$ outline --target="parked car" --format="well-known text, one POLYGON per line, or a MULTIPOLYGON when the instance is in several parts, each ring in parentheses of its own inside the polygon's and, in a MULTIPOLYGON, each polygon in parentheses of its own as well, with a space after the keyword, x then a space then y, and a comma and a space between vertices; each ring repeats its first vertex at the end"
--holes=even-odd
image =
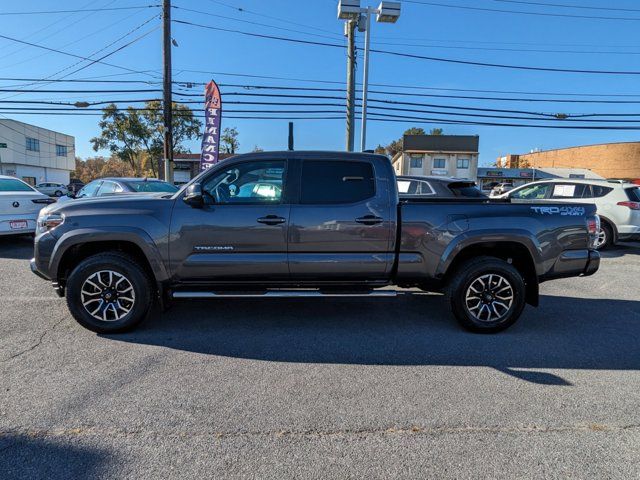
POLYGON ((490 193, 490 197, 495 197, 503 194, 513 189, 514 187, 513 183, 507 182, 503 182, 505 183, 499 183, 491 189, 490 193))
POLYGON ((424 197, 399 199, 396 176, 387 157, 368 153, 306 152, 256 152, 227 159, 202 173, 176 194, 97 198, 48 207, 40 214, 31 271, 52 282, 59 295, 66 295, 69 311, 81 325, 98 332, 118 332, 133 328, 144 319, 153 303, 169 306, 171 299, 215 298, 298 297, 391 297, 398 292, 379 288, 394 285, 446 293, 446 301, 461 325, 474 331, 497 332, 516 322, 526 304, 538 305, 538 283, 560 277, 591 275, 598 269, 600 256, 592 247, 599 224, 594 204, 513 205, 481 198, 447 199, 424 197))
POLYGON ((81 188, 85 186, 85 183, 78 179, 74 179, 72 178, 67 186, 67 192, 69 192, 75 195, 81 188))
POLYGON ((463 197, 488 198, 485 194, 481 192, 474 181, 446 177, 424 176, 398 176, 397 181, 400 198, 416 196, 431 196, 439 198, 456 198, 463 197))
POLYGON ((44 183, 39 183, 34 187, 40 192, 49 196, 61 197, 67 193, 67 187, 63 183, 49 182, 42 182, 44 183))
POLYGON ((140 178, 109 177, 91 181, 79 190, 76 194, 70 193, 66 196, 70 198, 78 198, 98 197, 118 194, 135 193, 156 193, 160 192, 169 193, 175 193, 179 188, 167 182, 156 179, 140 178))
POLYGON ((14 177, 0 175, 0 236, 15 234, 30 234, 35 232, 36 228, 36 222, 39 211, 44 207, 56 201, 44 194, 38 191, 25 182, 14 177))
POLYGON ((510 199, 512 203, 551 201, 585 204, 592 203, 596 205, 601 224, 595 248, 603 249, 616 244, 620 240, 640 240, 640 186, 617 180, 553 179, 529 183, 514 189, 501 197, 510 199))

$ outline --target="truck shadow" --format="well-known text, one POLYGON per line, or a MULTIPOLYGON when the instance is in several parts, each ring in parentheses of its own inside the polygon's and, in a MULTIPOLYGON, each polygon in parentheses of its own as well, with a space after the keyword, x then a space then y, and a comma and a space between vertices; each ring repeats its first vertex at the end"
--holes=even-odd
POLYGON ((540 309, 528 307, 519 322, 507 331, 494 335, 472 334, 461 329, 447 311, 441 295, 415 295, 389 299, 342 299, 331 301, 304 299, 245 300, 241 301, 223 300, 205 303, 176 304, 167 314, 156 314, 138 330, 128 334, 107 336, 113 340, 152 345, 199 353, 265 361, 373 365, 421 365, 488 366, 523 380, 540 384, 565 385, 570 384, 554 374, 526 369, 592 369, 635 370, 640 368, 640 342, 636 339, 640 320, 640 301, 609 300, 542 296, 540 309))
POLYGON ((8 236, 0 236, 0 259, 6 258, 9 259, 29 259, 33 257, 34 245, 33 237, 28 235, 12 235, 8 236))
POLYGON ((28 435, 18 435, 7 433, 0 437, 0 478, 7 479, 25 479, 45 478, 50 479, 83 478, 97 478, 103 475, 107 465, 115 460, 113 452, 108 452, 95 447, 79 446, 77 439, 64 438, 56 435, 41 437, 32 434, 28 435))

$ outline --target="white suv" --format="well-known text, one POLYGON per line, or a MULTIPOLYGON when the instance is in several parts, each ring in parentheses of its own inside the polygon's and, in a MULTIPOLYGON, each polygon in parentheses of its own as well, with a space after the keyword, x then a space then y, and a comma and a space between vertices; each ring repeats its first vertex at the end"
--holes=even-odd
POLYGON ((511 199, 512 203, 537 202, 551 201, 555 202, 586 203, 592 203, 596 205, 598 214, 601 220, 601 227, 595 248, 603 249, 615 244, 619 240, 640 240, 640 186, 622 181, 567 179, 554 179, 542 181, 532 182, 516 188, 498 197, 511 199))

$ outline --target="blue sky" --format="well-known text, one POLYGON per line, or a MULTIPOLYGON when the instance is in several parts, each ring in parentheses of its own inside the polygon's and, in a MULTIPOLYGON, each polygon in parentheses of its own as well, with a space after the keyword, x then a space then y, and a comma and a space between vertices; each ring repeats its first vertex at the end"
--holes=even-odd
MULTIPOLYGON (((403 2, 401 18, 396 24, 372 24, 372 48, 429 56, 481 62, 561 68, 612 70, 640 70, 640 39, 636 39, 640 18, 640 5, 635 1, 566 1, 542 0, 538 2, 603 8, 599 10, 555 7, 490 0, 436 0, 427 2, 481 8, 571 15, 621 17, 625 20, 543 16, 463 9, 403 2), (604 8, 627 8, 639 11, 608 11, 604 8)), ((173 48, 174 79, 198 84, 213 78, 220 84, 258 85, 338 88, 345 81, 346 61, 344 49, 284 42, 175 23, 172 34, 179 46, 173 48), (271 76, 282 79, 251 78, 243 75, 271 76)), ((370 82, 391 86, 370 88, 378 91, 562 99, 585 99, 574 94, 639 94, 630 100, 640 100, 640 75, 595 75, 512 70, 428 61, 371 53, 370 82), (502 94, 406 89, 399 86, 555 93, 567 96, 502 94)), ((343 22, 336 18, 336 0, 223 0, 174 0, 173 18, 220 28, 344 45, 343 22)), ((86 57, 103 48, 160 12, 157 7, 113 11, 4 16, 0 34, 86 57)), ((561 130, 507 127, 379 122, 368 122, 368 148, 390 142, 411 126, 442 127, 447 134, 479 134, 481 165, 493 162, 499 155, 583 144, 638 140, 638 131, 561 130)), ((118 67, 96 63, 68 76, 74 79, 142 80, 156 83, 161 73, 161 29, 157 29, 138 41, 103 60, 118 67), (133 74, 125 69, 147 72, 133 74)), ((88 64, 77 59, 0 38, 0 77, 58 78, 88 64)), ((369 97, 454 106, 575 114, 640 112, 640 105, 480 100, 450 98, 406 97, 371 93, 369 97)), ((26 105, 0 103, 1 115, 74 135, 79 157, 95 156, 88 139, 98 134, 98 116, 13 115, 3 108, 26 105)), ((286 148, 288 120, 228 119, 223 113, 223 127, 238 127, 242 152, 258 146, 266 150, 286 148)), ((341 120, 295 120, 296 149, 345 149, 345 121, 341 120)), ((117 8, 153 4, 158 0, 71 0, 63 2, 28 0, 3 4, 0 13, 62 9, 117 8)), ((156 97, 158 93, 0 93, 0 100, 123 101, 156 97)), ((39 89, 159 89, 159 84, 100 84, 52 83, 39 89)), ((225 109, 258 108, 227 103, 244 98, 227 94, 252 91, 237 87, 221 87, 225 109)), ((91 58, 97 58, 161 24, 155 18, 129 36, 91 58)), ((1 88, 24 88, 25 82, 1 80, 1 88)), ((293 94, 344 95, 340 92, 289 92, 293 94)), ((342 107, 312 107, 334 110, 341 116, 342 107)), ((360 58, 358 64, 358 82, 362 75, 360 58)), ((202 92, 196 86, 191 93, 202 92)), ((197 152, 196 141, 190 146, 197 152)))

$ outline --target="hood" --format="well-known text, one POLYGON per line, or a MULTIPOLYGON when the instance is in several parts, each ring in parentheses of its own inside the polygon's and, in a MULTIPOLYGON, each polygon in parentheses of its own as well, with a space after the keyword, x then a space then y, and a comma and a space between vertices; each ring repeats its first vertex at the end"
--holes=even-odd
POLYGON ((162 202, 171 201, 174 194, 168 194, 165 192, 154 192, 152 193, 125 193, 99 197, 92 197, 76 199, 72 199, 47 206, 43 211, 47 213, 53 212, 66 214, 79 213, 85 213, 89 211, 94 211, 98 213, 105 210, 117 211, 128 210, 137 210, 143 208, 152 208, 162 202))

